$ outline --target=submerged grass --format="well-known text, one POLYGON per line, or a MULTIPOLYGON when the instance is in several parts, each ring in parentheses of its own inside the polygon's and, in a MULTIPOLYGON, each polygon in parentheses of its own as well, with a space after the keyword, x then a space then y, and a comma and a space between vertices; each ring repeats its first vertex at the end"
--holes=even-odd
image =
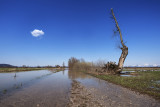
POLYGON ((118 75, 97 75, 93 73, 89 73, 89 74, 101 79, 106 80, 115 84, 120 85, 124 87, 129 88, 132 90, 138 91, 138 92, 150 95, 151 96, 160 100, 160 83, 157 82, 155 82, 160 80, 160 71, 147 71, 143 72, 136 72, 134 73, 138 76, 131 77, 133 76, 129 77, 122 77, 118 75))

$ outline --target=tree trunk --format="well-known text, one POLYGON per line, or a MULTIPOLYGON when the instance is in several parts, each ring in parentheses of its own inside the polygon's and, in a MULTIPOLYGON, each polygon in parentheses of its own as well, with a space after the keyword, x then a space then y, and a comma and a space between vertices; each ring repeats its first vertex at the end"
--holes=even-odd
POLYGON ((123 69, 123 65, 126 58, 128 54, 128 48, 123 42, 122 34, 119 26, 113 11, 113 9, 111 9, 111 12, 116 25, 117 31, 119 31, 120 38, 122 47, 121 49, 122 51, 121 55, 119 59, 118 67, 116 71, 116 73, 120 73, 123 69))
POLYGON ((124 47, 123 46, 121 55, 119 59, 118 68, 116 72, 116 73, 120 73, 123 69, 123 65, 126 58, 128 54, 128 47, 124 47))

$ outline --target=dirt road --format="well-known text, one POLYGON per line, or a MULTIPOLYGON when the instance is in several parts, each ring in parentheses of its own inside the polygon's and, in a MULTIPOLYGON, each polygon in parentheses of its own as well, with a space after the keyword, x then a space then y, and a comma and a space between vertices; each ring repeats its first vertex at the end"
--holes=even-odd
POLYGON ((71 107, 160 107, 160 102, 152 98, 147 95, 143 95, 138 93, 114 84, 108 82, 103 80, 98 80, 100 81, 104 83, 105 83, 105 85, 103 84, 104 87, 98 87, 94 85, 88 86, 84 86, 86 85, 82 82, 81 84, 79 81, 73 80, 72 85, 71 91, 70 100, 69 104, 66 106, 71 107))

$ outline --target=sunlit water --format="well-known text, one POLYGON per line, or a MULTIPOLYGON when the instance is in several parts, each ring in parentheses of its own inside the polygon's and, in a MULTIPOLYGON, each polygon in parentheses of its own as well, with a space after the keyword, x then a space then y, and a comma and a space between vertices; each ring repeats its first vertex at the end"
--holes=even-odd
MULTIPOLYGON (((79 78, 83 79, 88 78, 93 78, 93 77, 86 75, 82 73, 71 72, 71 70, 68 74, 68 70, 62 71, 60 72, 62 73, 56 73, 56 74, 52 71, 46 70, 39 70, 37 71, 29 71, 25 72, 27 71, 22 72, 4 73, 0 73, 0 94, 4 93, 4 90, 8 91, 12 91, 17 89, 18 88, 24 87, 30 84, 36 83, 36 81, 40 80, 47 77, 48 78, 50 78, 52 74, 56 75, 56 77, 56 78, 61 79, 68 78, 67 82, 68 81, 70 81, 70 79, 74 79, 79 78)), ((124 71, 121 73, 133 72, 135 71, 124 71)), ((120 75, 122 76, 126 76, 128 77, 132 75, 120 75)), ((55 82, 57 81, 52 81, 55 82)))
POLYGON ((15 73, 0 73, 0 107, 3 105, 3 107, 10 106, 26 106, 24 107, 40 106, 38 105, 50 107, 55 106, 64 106, 68 103, 69 99, 70 90, 72 86, 71 84, 73 79, 85 79, 87 83, 87 79, 93 78, 95 78, 82 73, 76 73, 76 71, 72 72, 72 71, 69 72, 66 68, 66 70, 58 72, 56 72, 53 70, 45 70, 33 71, 17 72, 15 77, 15 73), (4 92, 5 89, 5 94, 4 92))
POLYGON ((0 73, 0 92, 2 92, 4 90, 8 90, 12 89, 12 90, 21 86, 25 85, 25 84, 35 80, 51 74, 52 74, 52 72, 45 70, 41 70, 39 71, 30 71, 20 72, 14 73, 16 72, 12 73, 0 73))
POLYGON ((133 75, 119 75, 122 77, 136 77, 133 75))
POLYGON ((131 73, 136 71, 123 71, 120 73, 131 73))
MULTIPOLYGON (((65 71, 55 72, 51 70, 41 70, 37 71, 33 71, 17 72, 15 78, 15 73, 0 73, 0 87, 1 91, 0 98, 0 107, 52 107, 65 107, 68 103, 69 101, 70 91, 72 87, 72 80, 74 80, 78 81, 84 86, 89 89, 94 89, 95 95, 96 96, 100 97, 105 95, 106 96, 110 97, 110 99, 116 102, 120 103, 125 106, 127 106, 128 102, 131 101, 135 102, 141 105, 142 106, 144 106, 148 103, 141 103, 143 99, 143 96, 138 98, 141 100, 137 100, 137 97, 137 96, 132 93, 126 93, 126 90, 118 86, 96 78, 80 72, 64 70, 65 71), (4 89, 8 91, 4 94, 4 89), (121 96, 121 98, 120 98, 116 96, 121 96), (18 88, 15 87, 18 86, 18 88)), ((106 98, 105 104, 109 104, 109 103, 106 98)), ((115 103, 116 107, 117 103, 115 103)))
POLYGON ((122 77, 135 77, 135 75, 130 75, 130 73, 136 72, 134 71, 122 71, 120 75, 122 77))

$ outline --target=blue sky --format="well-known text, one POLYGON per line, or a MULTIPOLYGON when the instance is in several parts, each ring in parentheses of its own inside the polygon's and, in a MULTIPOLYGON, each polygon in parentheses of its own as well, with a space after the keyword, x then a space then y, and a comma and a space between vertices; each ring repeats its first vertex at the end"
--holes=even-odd
POLYGON ((113 29, 116 29, 113 21, 110 17, 110 9, 113 8, 117 19, 121 29, 124 40, 129 49, 129 53, 125 62, 125 65, 135 65, 160 64, 160 20, 160 0, 0 0, 0 63, 6 63, 14 65, 28 65, 32 66, 43 65, 53 65, 58 64, 62 65, 63 60, 67 66, 68 59, 73 56, 79 58, 83 58, 87 61, 96 61, 100 59, 102 60, 118 62, 121 52, 121 50, 117 48, 119 41, 118 37, 113 37, 113 29), (35 37, 30 33, 36 29, 41 30, 45 33, 39 37, 35 37))

